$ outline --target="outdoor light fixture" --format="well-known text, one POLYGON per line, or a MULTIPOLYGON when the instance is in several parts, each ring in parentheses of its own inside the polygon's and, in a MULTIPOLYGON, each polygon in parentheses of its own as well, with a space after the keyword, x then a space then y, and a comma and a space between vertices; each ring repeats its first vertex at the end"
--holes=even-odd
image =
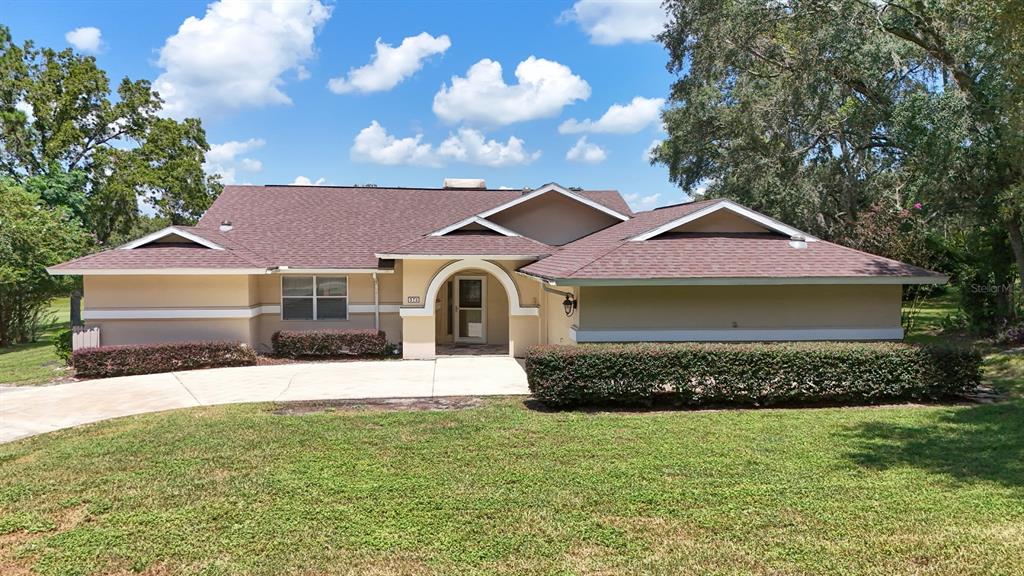
POLYGON ((566 293, 563 305, 566 316, 571 317, 578 305, 577 302, 572 294, 566 293))

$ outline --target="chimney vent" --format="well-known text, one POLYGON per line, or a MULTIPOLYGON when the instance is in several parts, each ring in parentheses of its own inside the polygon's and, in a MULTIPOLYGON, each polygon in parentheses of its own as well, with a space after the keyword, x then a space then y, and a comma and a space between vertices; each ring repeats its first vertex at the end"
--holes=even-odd
POLYGON ((486 189, 486 183, 484 179, 460 178, 445 178, 443 182, 443 188, 448 189, 486 189))
POLYGON ((233 228, 231 221, 227 220, 225 220, 220 223, 219 230, 222 232, 227 232, 232 230, 233 228))

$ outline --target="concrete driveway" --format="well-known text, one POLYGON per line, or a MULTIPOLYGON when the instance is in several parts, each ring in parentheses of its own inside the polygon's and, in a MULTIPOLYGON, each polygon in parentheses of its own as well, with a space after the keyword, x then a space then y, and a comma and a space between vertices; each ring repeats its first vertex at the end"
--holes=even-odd
POLYGON ((0 388, 0 443, 87 423, 135 414, 214 404, 274 401, 485 395, 520 395, 529 393, 522 362, 508 357, 449 357, 423 361, 362 361, 327 363, 313 363, 214 369, 111 378, 49 386, 0 388))

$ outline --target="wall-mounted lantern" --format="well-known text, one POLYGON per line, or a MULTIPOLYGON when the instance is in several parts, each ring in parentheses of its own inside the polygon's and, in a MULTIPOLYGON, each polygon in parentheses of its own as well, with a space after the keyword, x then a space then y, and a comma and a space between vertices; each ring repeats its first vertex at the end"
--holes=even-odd
POLYGON ((566 293, 563 303, 564 310, 567 317, 571 317, 578 306, 578 303, 573 295, 569 293, 566 293))

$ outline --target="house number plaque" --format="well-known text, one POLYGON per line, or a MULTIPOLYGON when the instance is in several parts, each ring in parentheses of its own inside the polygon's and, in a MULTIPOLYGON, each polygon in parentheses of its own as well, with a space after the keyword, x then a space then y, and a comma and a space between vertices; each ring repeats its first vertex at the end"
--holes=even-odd
POLYGON ((410 304, 419 304, 421 300, 419 296, 408 296, 407 299, 407 303, 410 304))

